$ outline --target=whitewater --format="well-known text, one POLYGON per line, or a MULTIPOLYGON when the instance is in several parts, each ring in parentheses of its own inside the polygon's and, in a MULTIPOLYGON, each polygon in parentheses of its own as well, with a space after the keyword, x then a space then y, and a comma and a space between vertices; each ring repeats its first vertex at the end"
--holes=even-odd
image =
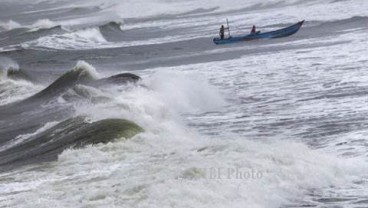
POLYGON ((368 119, 367 97, 368 93, 368 35, 368 2, 364 0, 252 0, 248 1, 204 0, 193 1, 175 0, 128 0, 123 2, 116 0, 60 0, 15 1, 1 0, 0 5, 0 207, 236 207, 269 208, 310 207, 368 207, 368 119), (248 34, 254 24, 262 32, 273 31, 305 20, 304 25, 296 34, 285 38, 258 40, 220 46, 213 43, 221 25, 226 25, 228 18, 232 36, 248 34))

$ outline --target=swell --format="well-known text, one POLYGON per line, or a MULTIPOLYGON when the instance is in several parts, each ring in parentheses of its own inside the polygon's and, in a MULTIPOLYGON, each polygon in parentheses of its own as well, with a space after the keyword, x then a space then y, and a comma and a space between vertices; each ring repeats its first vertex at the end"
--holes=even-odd
MULTIPOLYGON (((130 83, 135 83, 140 80, 139 76, 129 73, 123 73, 104 78, 98 79, 97 77, 97 73, 94 68, 85 62, 80 61, 73 69, 65 73, 53 82, 47 87, 39 92, 27 98, 15 103, 11 103, 0 107, 0 116, 10 116, 15 115, 23 110, 18 108, 22 108, 27 111, 28 108, 32 109, 34 104, 41 105, 49 102, 68 92, 68 90, 75 88, 78 85, 84 85, 94 87, 102 87, 108 85, 124 85, 130 83)), ((14 79, 28 78, 28 75, 18 70, 9 70, 8 75, 14 79)))
POLYGON ((352 28, 356 27, 360 27, 367 28, 368 26, 367 24, 368 20, 368 16, 353 16, 353 17, 345 19, 329 21, 313 21, 309 23, 314 24, 317 26, 323 27, 327 28, 344 27, 348 26, 352 28))
MULTIPOLYGON (((93 76, 90 71, 89 72, 87 66, 82 62, 72 70, 67 72, 43 90, 30 97, 23 100, 15 103, 11 103, 4 106, 0 106, 0 115, 4 118, 10 119, 15 118, 22 116, 21 113, 25 111, 26 112, 34 110, 56 98, 63 92, 73 87, 77 84, 93 80, 93 76)), ((5 123, 2 127, 7 126, 5 123)))
POLYGON ((16 69, 9 69, 6 71, 0 71, 0 106, 15 102, 23 99, 30 96, 35 92, 40 89, 41 86, 34 84, 35 80, 22 70, 16 69))
MULTIPOLYGON (((26 72, 19 68, 19 64, 17 62, 10 58, 5 56, 0 56, 0 82, 6 80, 6 79, 19 80, 23 80, 27 81, 32 82, 32 79, 26 72)), ((0 91, 2 90, 0 86, 0 91)))
POLYGON ((75 117, 63 121, 49 129, 26 139, 24 142, 14 145, 0 152, 0 166, 5 166, 7 169, 21 165, 56 160, 58 155, 64 150, 70 148, 80 148, 89 144, 106 143, 119 138, 130 138, 144 130, 136 124, 130 121, 122 119, 106 119, 90 123, 86 122, 85 118, 81 117, 75 117))
POLYGON ((46 88, 40 92, 29 98, 28 101, 31 100, 48 99, 57 97, 61 94, 74 87, 77 85, 85 85, 95 87, 99 87, 111 84, 126 84, 132 82, 137 82, 140 78, 139 76, 129 73, 124 73, 101 79, 97 79, 95 73, 93 69, 87 67, 91 67, 82 62, 79 62, 76 67, 72 70, 66 73, 60 77, 46 88))
POLYGON ((89 82, 91 82, 96 79, 92 72, 88 70, 88 65, 82 62, 79 62, 75 68, 68 72, 67 72, 60 77, 46 88, 40 92, 28 99, 36 99, 49 97, 49 98, 53 97, 58 96, 63 92, 77 84, 83 84, 89 82))
MULTIPOLYGON (((0 107, 0 121, 1 125, 0 128, 1 132, 0 143, 5 142, 22 133, 32 131, 41 127, 41 125, 47 122, 45 118, 57 120, 64 119, 71 115, 73 111, 71 107, 64 103, 58 103, 57 100, 62 95, 68 95, 68 90, 72 90, 78 85, 87 85, 96 87, 100 87, 111 84, 125 84, 133 82, 137 82, 140 78, 138 76, 131 74, 125 74, 115 75, 109 78, 97 79, 89 65, 81 62, 71 71, 67 72, 43 90, 30 97, 15 103, 11 103, 0 107), (13 123, 19 124, 14 127, 13 123), (31 120, 36 121, 37 122, 28 122, 31 120), (25 117, 28 111, 29 115, 25 117)), ((74 100, 82 98, 86 98, 83 94, 79 97, 78 94, 73 96, 73 99, 68 100, 74 100)), ((78 92, 78 88, 74 92, 78 92)))
POLYGON ((34 82, 33 78, 32 78, 25 72, 21 69, 15 70, 17 69, 12 69, 8 70, 6 75, 8 79, 17 80, 25 80, 30 82, 34 82))
POLYGON ((2 153, 0 164, 8 165, 14 161, 20 164, 23 159, 27 158, 36 157, 35 161, 42 160, 49 158, 55 158, 63 149, 71 147, 80 147, 87 144, 109 141, 113 138, 117 138, 117 134, 127 135, 131 126, 132 132, 136 132, 137 128, 132 126, 128 121, 119 121, 107 120, 101 123, 97 123, 87 124, 84 119, 78 118, 72 118, 76 115, 73 106, 74 102, 84 102, 91 103, 96 102, 102 102, 92 96, 88 96, 88 87, 93 88, 98 88, 110 85, 122 85, 136 82, 141 78, 133 74, 125 73, 105 78, 98 79, 94 68, 85 62, 79 62, 72 70, 65 73, 47 87, 34 95, 30 97, 20 101, 0 106, 0 149, 5 147, 12 143, 18 144, 2 153), (47 123, 56 121, 64 121, 51 129, 52 133, 37 134, 29 139, 25 142, 19 140, 19 135, 25 135, 34 132, 47 123), (118 124, 129 128, 123 130, 117 127, 118 124), (65 102, 59 102, 61 98, 65 102), (60 136, 56 133, 60 130, 60 136))
POLYGON ((122 23, 118 22, 115 22, 113 21, 98 27, 100 30, 102 35, 104 36, 107 41, 118 41, 122 39, 121 36, 125 35, 123 33, 122 27, 123 27, 122 23))
MULTIPOLYGON (((337 20, 327 21, 309 21, 307 18, 302 28, 300 33, 297 34, 301 37, 310 38, 320 38, 328 36, 333 36, 340 35, 344 33, 351 33, 351 30, 368 30, 368 16, 355 16, 350 18, 337 20)), ((282 23, 284 24, 277 24, 267 25, 263 27, 260 27, 261 29, 265 28, 265 30, 271 30, 285 27, 289 26, 294 23, 286 23, 288 24, 282 23)))
POLYGON ((0 33, 0 47, 2 47, 21 44, 25 42, 34 40, 48 35, 63 34, 67 32, 67 31, 63 29, 60 25, 59 25, 49 28, 42 28, 35 30, 31 30, 28 28, 18 28, 0 33))
MULTIPOLYGON (((353 17, 345 19, 328 21, 315 21, 306 19, 306 23, 305 26, 310 27, 321 27, 325 29, 326 30, 330 29, 334 29, 336 27, 348 27, 346 26, 353 27, 368 27, 367 23, 368 19, 368 16, 353 16, 353 17)), ((295 20, 294 22, 286 23, 282 23, 266 25, 263 27, 277 28, 286 27, 296 22, 295 20)))

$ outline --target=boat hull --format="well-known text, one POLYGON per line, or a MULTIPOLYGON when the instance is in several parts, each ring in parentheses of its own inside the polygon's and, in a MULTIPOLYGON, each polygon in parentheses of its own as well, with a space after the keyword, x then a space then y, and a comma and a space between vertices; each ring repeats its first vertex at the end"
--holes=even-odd
POLYGON ((244 36, 232 37, 226 39, 214 38, 213 41, 216 44, 227 44, 239 42, 243 41, 247 41, 259 39, 265 39, 280 38, 289 36, 295 34, 300 29, 304 22, 304 20, 288 27, 273 31, 263 33, 249 34, 244 36))

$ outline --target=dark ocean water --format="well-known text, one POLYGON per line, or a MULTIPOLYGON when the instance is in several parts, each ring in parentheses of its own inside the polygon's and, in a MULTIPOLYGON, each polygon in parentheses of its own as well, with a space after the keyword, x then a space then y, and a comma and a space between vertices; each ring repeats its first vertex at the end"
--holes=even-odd
POLYGON ((230 4, 226 1, 166 1, 95 1, 13 1, 2 0, 0 7, 0 207, 285 207, 368 207, 367 160, 368 110, 367 105, 368 23, 367 2, 362 0, 330 1, 236 1, 230 4), (260 31, 269 31, 285 27, 304 19, 305 23, 298 33, 290 37, 219 46, 214 45, 212 40, 218 33, 219 25, 226 23, 228 17, 233 36, 247 33, 254 23, 260 31))

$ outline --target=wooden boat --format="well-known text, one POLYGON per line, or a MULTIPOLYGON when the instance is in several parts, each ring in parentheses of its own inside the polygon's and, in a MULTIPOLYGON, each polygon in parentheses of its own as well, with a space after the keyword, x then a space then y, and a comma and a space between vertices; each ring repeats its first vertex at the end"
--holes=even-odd
POLYGON ((235 43, 245 41, 255 40, 259 39, 263 39, 280 38, 289 36, 294 34, 300 29, 304 22, 304 20, 288 27, 273 31, 267 32, 262 33, 260 32, 255 33, 242 36, 233 37, 225 38, 227 39, 214 38, 213 41, 216 44, 224 44, 235 43))

